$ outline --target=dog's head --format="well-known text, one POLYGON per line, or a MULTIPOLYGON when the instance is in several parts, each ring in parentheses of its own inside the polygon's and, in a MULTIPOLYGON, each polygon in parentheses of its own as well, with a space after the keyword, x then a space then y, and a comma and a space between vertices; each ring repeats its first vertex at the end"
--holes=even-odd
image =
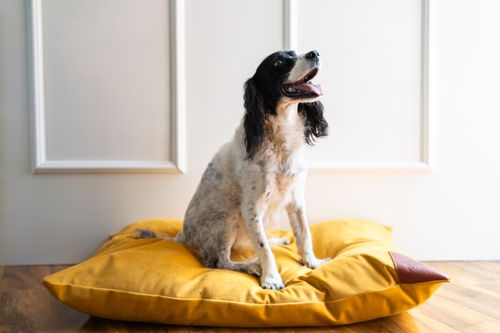
POLYGON ((323 116, 323 105, 318 99, 322 94, 322 87, 311 82, 318 72, 320 65, 318 51, 311 51, 299 56, 293 51, 280 51, 272 54, 263 60, 252 77, 246 81, 245 86, 244 104, 246 111, 244 120, 245 142, 248 157, 252 157, 262 144, 266 131, 265 121, 267 117, 276 116, 280 104, 298 104, 298 111, 304 118, 304 139, 309 144, 313 144, 316 138, 326 136, 328 125, 323 116))

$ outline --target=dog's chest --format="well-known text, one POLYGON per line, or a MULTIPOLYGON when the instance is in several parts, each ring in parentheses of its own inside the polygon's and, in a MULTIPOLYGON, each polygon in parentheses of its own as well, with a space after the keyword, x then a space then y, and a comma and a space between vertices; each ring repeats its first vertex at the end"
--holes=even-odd
POLYGON ((301 156, 302 138, 300 132, 288 129, 285 134, 277 135, 274 136, 268 146, 269 148, 266 158, 266 174, 265 178, 266 186, 266 194, 269 207, 279 209, 285 204, 290 201, 290 195, 294 188, 299 185, 297 175, 303 168, 300 167, 302 158, 301 156))
POLYGON ((292 196, 291 195, 295 187, 298 186, 297 177, 297 173, 293 170, 288 170, 286 171, 278 171, 272 172, 267 175, 266 188, 266 200, 269 211, 274 211, 280 209, 290 201, 292 196))
POLYGON ((289 192, 289 191, 293 186, 295 182, 295 175, 296 173, 292 171, 287 171, 285 172, 277 172, 273 174, 270 175, 271 181, 271 185, 273 188, 273 192, 277 194, 284 195, 289 192))

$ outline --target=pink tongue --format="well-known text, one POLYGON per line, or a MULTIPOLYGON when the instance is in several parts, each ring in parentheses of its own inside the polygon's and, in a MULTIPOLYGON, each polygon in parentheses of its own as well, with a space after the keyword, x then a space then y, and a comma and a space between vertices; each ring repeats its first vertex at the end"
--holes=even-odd
POLYGON ((311 83, 300 83, 302 84, 295 85, 294 88, 298 90, 304 91, 316 94, 316 95, 320 96, 323 94, 322 89, 320 85, 315 85, 311 83))

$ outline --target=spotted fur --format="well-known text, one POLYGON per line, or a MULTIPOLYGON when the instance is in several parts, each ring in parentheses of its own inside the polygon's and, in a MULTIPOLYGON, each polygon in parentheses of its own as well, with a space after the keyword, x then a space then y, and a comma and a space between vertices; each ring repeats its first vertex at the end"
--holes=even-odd
POLYGON ((304 199, 304 186, 307 172, 302 153, 305 144, 313 142, 316 137, 325 136, 328 125, 323 116, 323 108, 316 96, 304 95, 293 97, 286 96, 282 90, 283 84, 298 81, 319 64, 318 54, 315 50, 301 56, 289 51, 273 53, 260 64, 254 76, 247 81, 245 87, 245 115, 232 140, 221 147, 207 167, 185 214, 183 231, 175 238, 196 251, 205 266, 246 272, 259 276, 262 288, 283 289, 284 285, 271 250, 271 244, 288 244, 288 239, 267 239, 263 223, 275 213, 283 210, 287 213, 295 235, 298 250, 305 265, 315 268, 329 259, 317 259, 313 251, 312 242, 307 220, 304 199), (257 258, 243 263, 230 260, 230 249, 245 243, 250 243, 257 258))

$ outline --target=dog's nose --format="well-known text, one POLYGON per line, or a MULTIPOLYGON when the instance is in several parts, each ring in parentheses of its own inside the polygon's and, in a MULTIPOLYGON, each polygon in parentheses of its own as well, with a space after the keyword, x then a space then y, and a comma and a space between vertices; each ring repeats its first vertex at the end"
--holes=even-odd
POLYGON ((319 55, 318 51, 314 50, 312 51, 311 51, 307 53, 305 54, 307 55, 305 55, 307 59, 316 59, 320 56, 319 55))

